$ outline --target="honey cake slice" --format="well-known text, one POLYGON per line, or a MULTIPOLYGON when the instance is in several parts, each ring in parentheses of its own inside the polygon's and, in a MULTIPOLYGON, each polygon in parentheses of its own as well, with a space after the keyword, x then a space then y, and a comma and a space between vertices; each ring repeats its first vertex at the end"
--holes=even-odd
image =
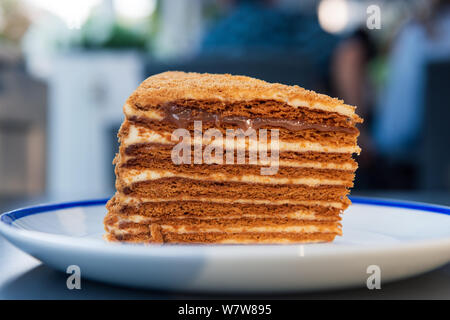
POLYGON ((327 242, 342 234, 340 214, 351 204, 347 196, 352 185, 357 164, 351 155, 360 152, 357 142, 359 131, 355 126, 363 120, 355 114, 355 108, 337 99, 298 87, 267 82, 243 76, 173 72, 166 72, 147 78, 128 99, 124 106, 125 119, 119 132, 120 149, 115 159, 116 193, 107 204, 108 213, 105 218, 106 239, 113 241, 156 243, 294 243, 327 242), (182 152, 182 161, 178 158, 174 160, 174 151, 178 147, 182 152), (235 135, 228 136, 229 132, 246 134, 239 143, 235 135), (183 139, 178 136, 176 132, 183 132, 183 139))

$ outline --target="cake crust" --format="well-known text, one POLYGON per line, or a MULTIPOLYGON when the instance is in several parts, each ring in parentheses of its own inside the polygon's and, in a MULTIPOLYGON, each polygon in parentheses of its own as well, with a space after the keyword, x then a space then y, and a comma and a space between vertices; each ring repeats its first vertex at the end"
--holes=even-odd
POLYGON ((272 100, 285 103, 293 107, 305 107, 311 109, 333 112, 347 116, 356 122, 363 121, 355 113, 356 107, 346 104, 342 100, 308 90, 298 86, 290 86, 277 83, 270 83, 265 81, 244 76, 226 74, 188 73, 176 71, 168 71, 147 78, 127 100, 128 105, 147 106, 155 106, 178 100, 213 100, 227 102, 262 100, 272 100))

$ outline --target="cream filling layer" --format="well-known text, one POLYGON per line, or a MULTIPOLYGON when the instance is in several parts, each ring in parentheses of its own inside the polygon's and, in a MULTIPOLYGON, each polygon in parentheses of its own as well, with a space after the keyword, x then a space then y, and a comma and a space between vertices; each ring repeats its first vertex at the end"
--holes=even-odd
MULTIPOLYGON (((170 219, 176 219, 181 221, 187 219, 209 220, 226 219, 239 219, 244 218, 257 219, 261 219, 286 218, 300 220, 309 220, 326 221, 330 218, 334 218, 337 216, 318 216, 314 214, 308 213, 304 213, 299 211, 287 214, 263 214, 265 215, 245 214, 237 215, 231 214, 223 216, 207 215, 192 216, 188 217, 182 216, 170 216, 170 219)), ((123 222, 140 223, 145 224, 163 218, 167 218, 167 216, 157 217, 149 218, 151 217, 140 215, 129 215, 125 217, 127 218, 119 219, 119 222, 123 222)), ((335 221, 334 219, 329 221, 335 221)))
POLYGON ((271 238, 265 239, 257 239, 247 238, 237 235, 224 240, 219 241, 216 243, 225 244, 262 244, 279 244, 300 243, 298 242, 305 243, 317 243, 325 241, 319 237, 319 236, 302 240, 295 240, 278 236, 275 236, 271 238))
MULTIPOLYGON (((353 162, 338 163, 328 162, 302 162, 286 160, 279 160, 279 167, 293 167, 304 168, 325 169, 348 170, 357 170, 357 164, 353 162)), ((265 166, 271 163, 262 161, 257 165, 265 166)))
POLYGON ((314 200, 308 201, 278 200, 274 201, 266 200, 235 199, 211 198, 180 196, 175 199, 151 198, 142 197, 125 195, 121 193, 116 193, 115 197, 120 203, 133 206, 138 206, 146 202, 159 202, 182 201, 195 201, 217 203, 237 203, 244 204, 265 205, 263 204, 272 205, 283 205, 287 204, 294 205, 316 206, 329 207, 343 209, 345 205, 341 202, 331 201, 314 200))
MULTIPOLYGON (((225 226, 220 228, 208 227, 198 227, 194 229, 188 226, 175 226, 161 224, 160 227, 163 232, 171 232, 181 234, 213 233, 265 233, 269 233, 273 232, 280 233, 332 233, 341 234, 342 232, 340 227, 336 223, 336 226, 319 226, 313 225, 291 226, 258 226, 228 227, 225 226)), ((108 232, 120 235, 129 234, 137 234, 142 232, 142 230, 135 228, 120 229, 113 226, 108 228, 108 232)))
MULTIPOLYGON (((305 152, 310 151, 314 152, 337 153, 355 153, 359 154, 361 149, 357 145, 351 146, 336 147, 329 145, 324 145, 319 143, 306 141, 290 142, 279 140, 278 146, 279 152, 305 152)), ((130 125, 129 131, 127 136, 121 139, 121 143, 125 146, 129 146, 134 144, 147 143, 154 143, 175 145, 175 142, 171 140, 171 133, 161 134, 145 127, 138 127, 134 125, 130 125)), ((217 138, 207 145, 214 147, 222 147, 224 151, 227 150, 237 150, 237 143, 225 139, 217 138)), ((245 138, 245 150, 257 152, 259 147, 259 142, 251 143, 245 138)), ((267 144, 267 150, 271 150, 271 145, 269 141, 267 144)), ((194 140, 192 137, 191 141, 191 145, 193 144, 194 140)))
POLYGON ((150 169, 135 169, 121 168, 118 172, 120 178, 126 186, 134 183, 175 177, 195 180, 221 182, 239 182, 248 183, 271 184, 288 184, 305 185, 313 187, 321 185, 347 185, 349 181, 327 179, 305 178, 289 178, 258 175, 248 175, 234 176, 218 173, 208 175, 188 174, 175 172, 150 169))

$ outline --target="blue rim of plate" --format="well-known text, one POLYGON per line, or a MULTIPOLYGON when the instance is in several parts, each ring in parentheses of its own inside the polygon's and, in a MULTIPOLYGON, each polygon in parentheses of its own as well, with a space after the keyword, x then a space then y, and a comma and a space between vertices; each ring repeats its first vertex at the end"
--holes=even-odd
MULTIPOLYGON (((52 204, 48 204, 26 207, 7 212, 0 215, 0 221, 10 226, 14 221, 27 216, 44 212, 52 211, 77 207, 84 207, 105 205, 109 198, 102 198, 104 199, 99 199, 80 201, 68 202, 52 204)), ((365 197, 351 196, 350 199, 354 204, 360 204, 392 207, 410 209, 431 212, 441 214, 450 215, 450 207, 417 202, 404 201, 365 197)))

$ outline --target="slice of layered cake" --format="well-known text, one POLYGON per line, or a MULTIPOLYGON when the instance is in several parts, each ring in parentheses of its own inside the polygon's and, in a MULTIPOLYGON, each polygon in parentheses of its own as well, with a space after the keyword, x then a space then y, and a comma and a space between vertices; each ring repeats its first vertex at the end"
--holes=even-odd
POLYGON ((115 159, 117 192, 107 204, 108 213, 104 220, 107 240, 156 243, 298 243, 331 241, 341 233, 340 215, 350 204, 347 194, 352 186, 357 165, 351 155, 360 151, 357 145, 358 130, 354 125, 362 121, 355 113, 355 108, 339 100, 294 86, 274 84, 243 76, 173 72, 167 72, 147 78, 129 98, 124 106, 125 120, 119 132, 120 150, 115 159))

